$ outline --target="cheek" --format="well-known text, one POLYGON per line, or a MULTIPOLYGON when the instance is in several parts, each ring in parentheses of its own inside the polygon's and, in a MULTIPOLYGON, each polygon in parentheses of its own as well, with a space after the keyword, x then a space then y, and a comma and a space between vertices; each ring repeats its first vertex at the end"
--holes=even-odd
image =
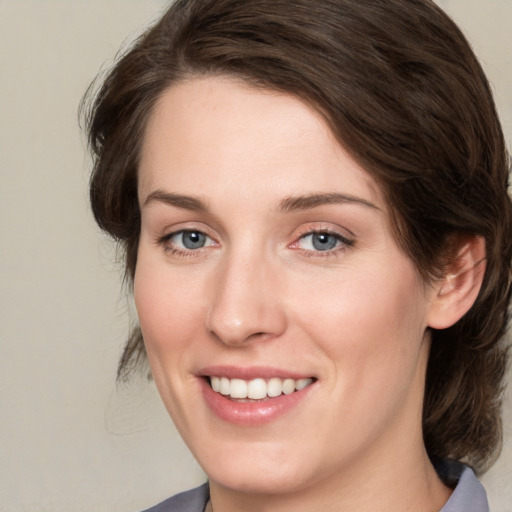
POLYGON ((168 411, 178 427, 182 424, 187 412, 187 403, 191 403, 191 399, 183 400, 183 397, 188 396, 187 385, 190 380, 190 348, 195 346, 199 337, 196 333, 203 324, 198 321, 197 304, 197 288, 193 286, 178 286, 177 277, 165 272, 165 268, 141 257, 136 270, 134 282, 134 298, 148 358, 155 383, 168 411))
POLYGON ((160 337, 161 333, 172 320, 169 316, 169 310, 165 303, 166 301, 165 287, 161 280, 157 279, 156 273, 150 271, 147 266, 143 261, 139 261, 135 274, 134 285, 134 299, 140 324, 144 337, 147 348, 151 350, 158 341, 160 337))
POLYGON ((425 318, 426 301, 423 287, 412 266, 404 264, 397 273, 385 271, 386 267, 365 274, 355 272, 349 277, 350 272, 344 277, 332 283, 324 283, 321 288, 304 287, 296 304, 297 317, 301 323, 303 329, 309 332, 309 338, 316 339, 322 350, 327 354, 336 374, 348 386, 356 388, 355 395, 366 389, 377 392, 390 386, 398 387, 403 380, 412 379, 417 366, 426 327, 425 318), (297 305, 300 299, 302 306, 297 305))
POLYGON ((149 361, 156 381, 159 366, 165 367, 174 364, 178 365, 183 357, 182 348, 186 347, 194 337, 194 333, 199 325, 197 315, 196 287, 179 285, 175 276, 168 275, 157 265, 140 258, 135 275, 134 284, 134 299, 149 361))
POLYGON ((201 306, 200 300, 202 287, 198 282, 165 268, 165 265, 153 258, 145 258, 143 253, 139 258, 134 280, 134 299, 142 330, 151 343, 161 342, 160 337, 165 335, 168 342, 179 339, 184 330, 197 326, 197 322, 190 322, 189 319, 196 316, 201 306))

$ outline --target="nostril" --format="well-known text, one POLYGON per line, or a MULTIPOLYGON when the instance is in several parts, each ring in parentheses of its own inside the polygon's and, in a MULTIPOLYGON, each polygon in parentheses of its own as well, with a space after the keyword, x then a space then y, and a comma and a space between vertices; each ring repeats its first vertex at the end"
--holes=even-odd
POLYGON ((220 290, 218 296, 212 303, 205 317, 205 326, 209 333, 226 345, 235 346, 241 346, 251 341, 261 341, 278 337, 283 333, 286 327, 286 320, 284 312, 280 305, 265 297, 254 296, 247 298, 236 296, 230 296, 220 290))

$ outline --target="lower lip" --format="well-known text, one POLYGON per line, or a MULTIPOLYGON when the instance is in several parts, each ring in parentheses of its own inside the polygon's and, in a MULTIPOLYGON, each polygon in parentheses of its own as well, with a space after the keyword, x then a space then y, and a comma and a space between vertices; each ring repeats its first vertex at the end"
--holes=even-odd
POLYGON ((288 395, 283 394, 277 397, 255 402, 240 402, 233 400, 217 392, 213 391, 207 379, 201 378, 201 386, 203 395, 206 403, 215 415, 226 422, 246 426, 251 426, 262 425, 273 421, 295 408, 309 393, 316 383, 314 383, 299 391, 296 391, 288 395))

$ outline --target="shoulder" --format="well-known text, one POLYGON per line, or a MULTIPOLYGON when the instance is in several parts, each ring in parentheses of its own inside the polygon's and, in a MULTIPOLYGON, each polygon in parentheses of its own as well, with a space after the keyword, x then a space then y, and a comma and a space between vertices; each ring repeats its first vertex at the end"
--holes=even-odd
POLYGON ((196 488, 176 495, 144 511, 145 512, 203 512, 209 497, 208 483, 201 486, 196 488))
POLYGON ((440 512, 489 512, 489 507, 485 490, 471 469, 463 464, 456 461, 443 461, 439 467, 436 463, 436 468, 443 481, 454 489, 451 496, 440 512))

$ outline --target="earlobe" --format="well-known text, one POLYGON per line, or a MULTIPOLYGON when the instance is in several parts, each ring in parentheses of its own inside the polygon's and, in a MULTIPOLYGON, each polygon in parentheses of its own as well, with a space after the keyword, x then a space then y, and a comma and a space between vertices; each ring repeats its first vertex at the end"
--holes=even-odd
POLYGON ((437 329, 445 329, 455 324, 473 305, 480 290, 485 272, 486 262, 485 241, 483 237, 467 235, 458 238, 454 254, 444 276, 434 286, 434 295, 427 320, 429 327, 437 329))

